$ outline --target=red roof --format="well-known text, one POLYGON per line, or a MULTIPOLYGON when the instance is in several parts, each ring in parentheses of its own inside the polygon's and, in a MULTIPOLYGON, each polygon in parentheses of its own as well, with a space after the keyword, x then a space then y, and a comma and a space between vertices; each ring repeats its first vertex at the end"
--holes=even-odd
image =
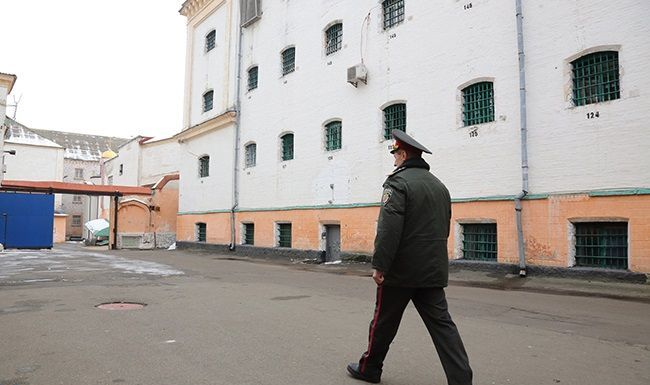
POLYGON ((50 181, 31 181, 3 180, 0 187, 0 190, 7 191, 42 192, 47 193, 61 193, 68 194, 89 195, 122 196, 129 195, 152 195, 152 188, 145 187, 110 185, 96 185, 50 181))

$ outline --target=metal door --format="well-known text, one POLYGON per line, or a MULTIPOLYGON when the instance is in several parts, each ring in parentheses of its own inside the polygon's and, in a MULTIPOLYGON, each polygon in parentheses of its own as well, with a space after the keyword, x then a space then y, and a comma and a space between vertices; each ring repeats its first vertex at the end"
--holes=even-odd
POLYGON ((326 254, 325 258, 326 262, 330 262, 337 261, 341 259, 340 252, 340 225, 326 225, 326 254))

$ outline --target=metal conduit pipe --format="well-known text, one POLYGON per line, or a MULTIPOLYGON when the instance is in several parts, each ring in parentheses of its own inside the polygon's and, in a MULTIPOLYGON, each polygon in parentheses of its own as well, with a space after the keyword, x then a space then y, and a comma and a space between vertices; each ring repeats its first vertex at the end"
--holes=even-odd
POLYGON ((525 74, 525 62, 523 30, 522 0, 515 0, 516 4, 516 15, 518 55, 520 95, 520 129, 521 151, 522 189, 521 193, 515 198, 515 203, 516 219, 518 239, 519 263, 519 273, 520 277, 526 277, 526 265, 525 246, 522 221, 522 207, 521 200, 527 195, 529 190, 528 183, 528 162, 527 139, 526 89, 525 74))
MULTIPOLYGON (((236 233, 235 212, 238 207, 239 201, 239 163, 240 141, 241 109, 241 81, 242 51, 243 28, 240 23, 239 27, 237 63, 236 94, 236 115, 235 119, 234 152, 233 177, 233 204, 230 212, 231 238, 229 248, 233 252, 236 247, 236 233)), ((241 14, 241 9, 238 10, 241 14)))

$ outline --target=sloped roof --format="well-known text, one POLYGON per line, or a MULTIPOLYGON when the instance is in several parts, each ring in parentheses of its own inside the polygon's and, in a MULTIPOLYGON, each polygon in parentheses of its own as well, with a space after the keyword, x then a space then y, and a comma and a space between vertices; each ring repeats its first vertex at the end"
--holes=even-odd
POLYGON ((21 124, 9 117, 6 117, 5 124, 8 127, 5 133, 5 143, 24 144, 47 147, 62 148, 60 145, 36 133, 35 130, 32 130, 21 124))
POLYGON ((100 161, 103 152, 109 150, 116 151, 118 147, 129 141, 129 139, 103 136, 64 132, 61 131, 33 129, 33 131, 43 137, 47 138, 65 148, 64 158, 87 161, 100 161))

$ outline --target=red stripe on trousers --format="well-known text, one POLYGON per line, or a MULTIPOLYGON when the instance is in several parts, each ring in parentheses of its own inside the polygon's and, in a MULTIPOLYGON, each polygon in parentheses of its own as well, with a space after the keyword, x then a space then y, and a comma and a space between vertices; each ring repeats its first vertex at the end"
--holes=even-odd
POLYGON ((359 372, 364 373, 368 357, 370 355, 374 338, 374 334, 376 327, 380 311, 381 310, 383 286, 379 286, 377 290, 377 305, 374 316, 373 320, 373 324, 370 331, 369 340, 369 344, 367 349, 367 353, 363 359, 362 365, 359 372))

